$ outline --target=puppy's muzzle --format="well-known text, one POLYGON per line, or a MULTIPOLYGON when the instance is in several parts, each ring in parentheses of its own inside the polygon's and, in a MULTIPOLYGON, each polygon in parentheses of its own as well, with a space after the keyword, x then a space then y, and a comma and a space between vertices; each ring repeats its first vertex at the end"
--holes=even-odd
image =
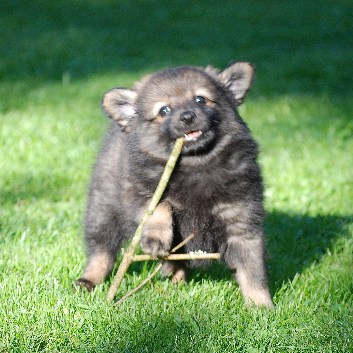
POLYGON ((195 120, 196 116, 196 114, 192 111, 184 111, 180 116, 180 120, 185 124, 189 125, 195 120))

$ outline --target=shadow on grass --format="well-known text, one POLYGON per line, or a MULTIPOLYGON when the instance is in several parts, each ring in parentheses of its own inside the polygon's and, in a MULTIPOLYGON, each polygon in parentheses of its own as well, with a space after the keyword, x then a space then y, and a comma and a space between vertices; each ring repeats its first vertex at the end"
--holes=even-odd
MULTIPOLYGON (((93 349, 89 349, 85 348, 84 352, 106 352, 123 353, 142 352, 146 353, 169 352, 202 352, 207 351, 207 343, 210 338, 209 322, 201 322, 195 319, 193 313, 185 314, 156 312, 147 318, 141 317, 139 321, 134 323, 133 334, 124 335, 118 334, 116 338, 107 343, 104 339, 93 349)), ((226 340, 220 338, 216 345, 222 345, 226 347, 228 345, 226 340)), ((122 323, 122 331, 129 331, 129 327, 130 323, 122 323)))
POLYGON ((275 290, 279 288, 285 280, 292 280, 296 273, 300 273, 313 263, 320 261, 321 257, 333 248, 334 244, 342 237, 347 236, 347 225, 353 221, 353 217, 349 216, 322 215, 314 216, 296 214, 292 215, 279 211, 269 213, 265 223, 265 229, 268 239, 270 280, 272 289, 275 290))
MULTIPOLYGON (((275 211, 268 214, 265 223, 265 231, 267 235, 268 242, 270 287, 273 294, 285 282, 293 279, 296 274, 304 271, 307 267, 316 262, 319 262, 321 258, 328 250, 332 251, 334 245, 339 238, 346 236, 347 232, 347 225, 353 221, 353 217, 344 217, 331 215, 313 216, 295 214, 291 215, 280 211, 275 211)), ((197 269, 189 269, 189 280, 195 282, 201 282, 205 280, 218 281, 231 280, 232 276, 229 270, 220 262, 214 261, 209 268, 197 269)), ((146 265, 142 263, 135 263, 128 271, 132 272, 146 271, 146 265)))
MULTIPOLYGON (((202 328, 202 324, 191 317, 194 316, 190 313, 189 317, 181 317, 176 314, 166 316, 162 315, 156 316, 147 322, 144 323, 145 325, 141 327, 141 333, 134 342, 130 342, 122 352, 126 353, 135 352, 186 352, 193 350, 197 352, 204 351, 205 347, 199 347, 205 337, 201 337, 202 328), (198 348, 195 350, 195 345, 198 344, 198 348)), ((121 352, 121 349, 114 351, 117 352, 121 352)))
MULTIPOLYGON (((273 95, 287 93, 323 93, 346 95, 353 85, 350 61, 351 55, 352 22, 349 15, 353 8, 350 2, 305 1, 287 2, 270 1, 262 2, 253 0, 245 2, 227 0, 218 4, 213 1, 192 2, 184 0, 174 2, 166 0, 153 1, 75 1, 50 2, 42 0, 36 2, 26 1, 7 1, 2 6, 2 36, 0 76, 3 82, 28 81, 33 89, 34 83, 57 82, 87 77, 93 74, 113 74, 125 72, 150 71, 160 67, 189 64, 202 65, 212 64, 223 68, 230 60, 249 60, 257 65, 259 79, 256 90, 263 95, 273 95)), ((24 93, 29 89, 25 85, 24 93)))

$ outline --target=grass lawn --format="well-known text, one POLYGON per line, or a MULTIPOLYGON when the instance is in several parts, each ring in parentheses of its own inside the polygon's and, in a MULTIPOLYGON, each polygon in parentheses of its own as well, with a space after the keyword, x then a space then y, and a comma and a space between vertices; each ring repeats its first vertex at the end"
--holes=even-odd
MULTIPOLYGON (((0 352, 97 352, 152 353, 169 352, 353 352, 353 26, 352 21, 353 5, 351 1, 215 1, 117 1, 109 0, 15 1, 5 0, 0 7, 0 352), (176 286, 158 277, 119 307, 107 303, 105 299, 110 281, 98 287, 92 295, 80 292, 73 294, 70 285, 80 274, 85 263, 82 221, 91 168, 107 124, 98 106, 103 93, 113 86, 128 86, 144 74, 163 67, 186 64, 224 66, 233 59, 251 61, 257 66, 257 82, 240 111, 261 146, 260 160, 266 184, 266 231, 268 238, 270 284, 276 306, 275 312, 244 307, 239 290, 224 267, 216 263, 208 270, 193 270, 190 282, 176 286)), ((124 293, 139 284, 151 271, 152 264, 134 264, 122 285, 124 293)))

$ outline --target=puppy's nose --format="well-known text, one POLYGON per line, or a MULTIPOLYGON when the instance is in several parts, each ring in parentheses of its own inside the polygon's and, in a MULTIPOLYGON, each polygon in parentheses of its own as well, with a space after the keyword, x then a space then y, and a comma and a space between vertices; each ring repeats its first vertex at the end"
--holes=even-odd
POLYGON ((192 122, 196 117, 195 113, 192 111, 185 111, 180 115, 180 119, 183 123, 187 124, 191 124, 192 122))

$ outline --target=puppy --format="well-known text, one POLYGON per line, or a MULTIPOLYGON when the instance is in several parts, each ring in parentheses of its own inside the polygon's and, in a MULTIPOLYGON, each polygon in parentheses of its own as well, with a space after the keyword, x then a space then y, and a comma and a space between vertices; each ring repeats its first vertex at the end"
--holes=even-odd
MULTIPOLYGON (((185 136, 185 142, 180 158, 160 203, 145 226, 141 241, 142 251, 157 256, 166 255, 172 247, 192 233, 196 236, 185 247, 183 251, 203 250, 209 252, 220 252, 222 260, 234 275, 247 302, 261 306, 274 307, 269 290, 265 259, 265 243, 262 225, 264 216, 262 179, 257 160, 258 150, 247 126, 237 112, 237 106, 241 104, 252 83, 254 71, 252 66, 245 62, 236 62, 221 72, 213 68, 183 67, 167 69, 144 78, 131 89, 113 88, 104 95, 102 106, 107 116, 113 120, 96 162, 89 193, 85 222, 85 238, 88 250, 88 262, 83 274, 75 283, 91 291, 111 272, 117 254, 123 242, 133 234, 146 206, 155 190, 167 159, 176 139, 185 136)), ((175 282, 186 278, 186 268, 196 262, 166 262, 163 269, 164 275, 171 274, 175 282)))

